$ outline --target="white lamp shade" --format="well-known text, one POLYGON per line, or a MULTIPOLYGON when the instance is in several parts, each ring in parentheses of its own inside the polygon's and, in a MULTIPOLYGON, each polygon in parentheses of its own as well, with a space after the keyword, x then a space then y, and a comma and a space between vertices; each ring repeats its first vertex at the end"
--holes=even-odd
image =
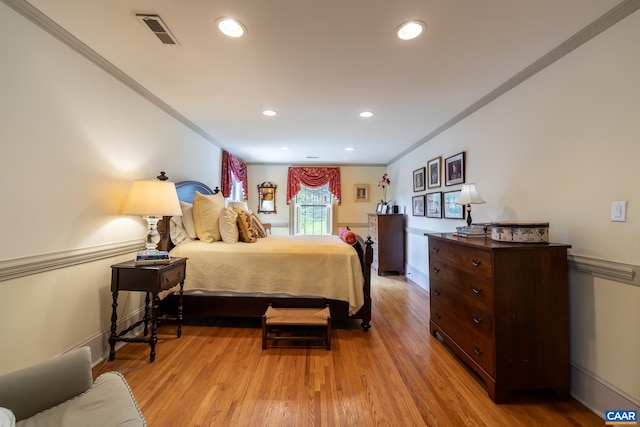
POLYGON ((456 203, 461 205, 476 204, 481 204, 486 203, 479 194, 474 183, 469 184, 463 184, 462 186, 460 195, 456 202, 456 203))
POLYGON ((175 216, 182 215, 182 211, 174 183, 169 181, 149 180, 137 180, 132 183, 131 188, 125 201, 122 214, 149 216, 175 216))

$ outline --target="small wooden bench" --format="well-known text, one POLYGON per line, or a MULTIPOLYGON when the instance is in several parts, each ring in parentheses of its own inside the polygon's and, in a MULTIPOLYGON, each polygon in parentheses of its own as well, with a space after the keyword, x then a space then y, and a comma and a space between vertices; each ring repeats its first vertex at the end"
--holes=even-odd
POLYGON ((275 308, 270 304, 262 318, 262 350, 267 349, 267 341, 321 341, 327 350, 331 350, 331 318, 329 304, 324 308, 275 308), (306 329, 318 329, 321 333, 317 335, 296 335, 296 332, 304 331, 306 329))

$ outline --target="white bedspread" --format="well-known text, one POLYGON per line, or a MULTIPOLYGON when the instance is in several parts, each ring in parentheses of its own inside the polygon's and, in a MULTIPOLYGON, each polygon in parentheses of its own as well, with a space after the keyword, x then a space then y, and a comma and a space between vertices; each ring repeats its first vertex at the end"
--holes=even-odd
POLYGON ((195 241, 181 243, 171 251, 171 256, 188 257, 184 290, 200 290, 214 292, 260 293, 321 297, 349 302, 350 314, 357 312, 364 303, 363 288, 363 273, 356 251, 337 236, 270 236, 265 238, 261 238, 255 243, 243 243, 229 244, 221 242, 207 243, 195 241))

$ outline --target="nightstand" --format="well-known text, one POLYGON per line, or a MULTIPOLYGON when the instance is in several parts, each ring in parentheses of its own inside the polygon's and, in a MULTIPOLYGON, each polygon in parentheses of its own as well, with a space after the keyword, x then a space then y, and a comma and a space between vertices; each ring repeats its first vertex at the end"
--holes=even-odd
POLYGON ((110 348, 109 360, 115 360, 115 345, 117 341, 126 342, 147 343, 151 346, 150 362, 155 361, 155 349, 157 341, 157 325, 159 318, 159 304, 160 300, 158 294, 162 291, 168 290, 179 284, 180 288, 178 311, 177 316, 163 316, 162 319, 177 320, 178 324, 177 334, 180 338, 182 331, 182 313, 183 307, 182 302, 183 288, 186 272, 186 264, 187 258, 172 257, 170 264, 163 265, 136 266, 134 260, 116 264, 111 266, 112 270, 112 276, 111 289, 113 298, 111 324, 111 332, 109 340, 110 348), (116 333, 117 325, 117 303, 119 291, 133 291, 146 292, 144 318, 120 333, 116 333), (144 338, 128 338, 124 336, 144 322, 144 338), (151 335, 147 339, 149 322, 151 320, 151 335))

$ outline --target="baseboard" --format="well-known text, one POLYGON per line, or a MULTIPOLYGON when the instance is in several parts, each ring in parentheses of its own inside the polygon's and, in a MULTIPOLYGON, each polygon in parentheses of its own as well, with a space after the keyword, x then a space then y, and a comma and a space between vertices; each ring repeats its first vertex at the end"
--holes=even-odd
MULTIPOLYGON (((108 341, 111 333, 110 327, 108 328, 82 342, 78 347, 88 346, 91 350, 92 360, 92 365, 94 366, 102 362, 107 360, 110 349, 108 341)), ((144 312, 144 307, 140 307, 140 308, 125 318, 120 320, 117 324, 118 331, 124 330, 143 318, 144 312)), ((129 333, 133 336, 141 334, 145 327, 141 324, 129 333)), ((127 343, 119 342, 115 344, 117 350, 127 343)))
POLYGON ((410 265, 406 265, 405 269, 406 273, 405 272, 405 277, 409 280, 429 292, 429 278, 426 274, 415 268, 410 265))
POLYGON ((571 362, 571 396, 603 419, 605 410, 616 409, 629 410, 633 409, 640 412, 640 402, 587 370, 571 362))

